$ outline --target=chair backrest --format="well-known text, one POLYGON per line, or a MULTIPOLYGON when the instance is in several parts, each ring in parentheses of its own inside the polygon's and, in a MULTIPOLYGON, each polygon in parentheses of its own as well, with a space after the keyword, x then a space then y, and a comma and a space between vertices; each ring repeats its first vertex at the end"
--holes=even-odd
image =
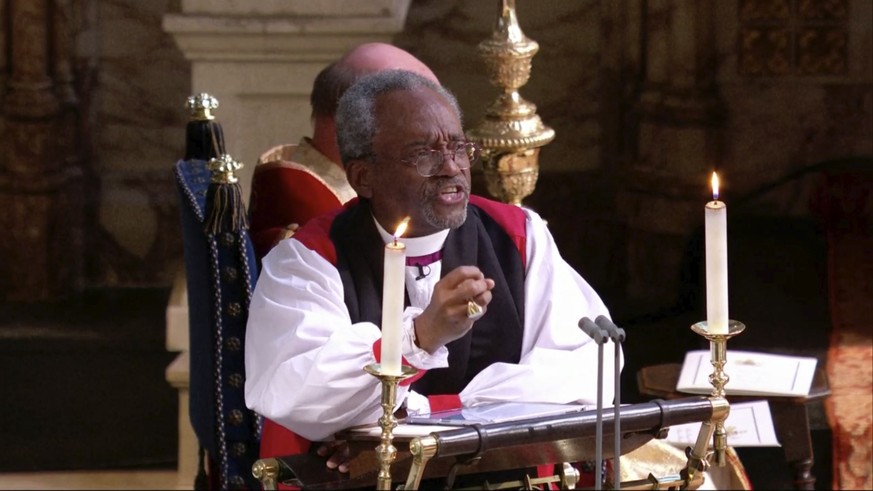
POLYGON ((202 481, 202 473, 194 487, 260 489, 259 482, 252 477, 251 468, 258 456, 261 423, 258 415, 247 409, 244 399, 244 342, 249 303, 257 276, 257 264, 247 228, 246 213, 234 172, 242 166, 225 153, 222 130, 209 111, 218 107, 218 101, 207 94, 200 94, 187 100, 192 120, 188 123, 185 159, 178 161, 174 169, 179 193, 189 311, 190 373, 190 419, 201 449, 209 458, 209 484, 202 481))

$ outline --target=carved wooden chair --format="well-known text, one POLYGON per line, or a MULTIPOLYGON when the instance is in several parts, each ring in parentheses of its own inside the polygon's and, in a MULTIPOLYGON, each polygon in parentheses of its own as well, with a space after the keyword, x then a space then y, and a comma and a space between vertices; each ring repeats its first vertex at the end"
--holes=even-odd
POLYGON ((211 113, 218 105, 218 101, 206 93, 188 98, 191 119, 187 125, 185 158, 177 162, 174 169, 179 195, 189 313, 190 365, 190 420, 200 448, 200 461, 195 489, 261 488, 250 470, 258 457, 261 421, 257 414, 247 409, 244 399, 244 341, 249 302, 257 277, 257 265, 248 232, 246 212, 235 173, 242 166, 225 152, 222 129, 211 113))

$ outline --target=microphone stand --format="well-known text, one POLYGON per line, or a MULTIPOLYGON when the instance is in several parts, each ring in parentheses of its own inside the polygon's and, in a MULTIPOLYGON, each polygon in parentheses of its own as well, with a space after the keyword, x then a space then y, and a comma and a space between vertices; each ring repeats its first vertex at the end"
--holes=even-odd
POLYGON ((614 473, 613 482, 614 489, 619 490, 621 485, 620 472, 620 457, 621 453, 620 448, 620 407, 621 403, 620 374, 621 369, 620 364, 621 344, 625 338, 625 331, 617 326, 602 314, 595 319, 595 323, 608 334, 615 344, 614 357, 614 444, 613 449, 614 453, 613 466, 614 473))
POLYGON ((581 329, 598 344, 597 394, 596 420, 595 433, 595 490, 601 490, 602 484, 602 441, 603 389, 603 355, 604 349, 603 345, 608 341, 608 336, 607 332, 597 325, 587 317, 583 317, 578 324, 581 329))

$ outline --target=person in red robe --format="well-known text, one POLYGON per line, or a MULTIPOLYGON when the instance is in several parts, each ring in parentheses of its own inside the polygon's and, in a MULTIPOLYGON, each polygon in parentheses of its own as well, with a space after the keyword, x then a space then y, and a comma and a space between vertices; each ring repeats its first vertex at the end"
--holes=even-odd
POLYGON ((313 132, 312 137, 302 137, 297 144, 285 144, 274 147, 262 154, 254 170, 249 204, 250 220, 250 235, 259 261, 277 243, 313 217, 338 208, 355 196, 354 190, 350 187, 340 160, 335 131, 335 114, 339 97, 361 76, 387 69, 403 69, 418 73, 437 82, 437 78, 427 66, 411 54, 390 44, 380 43, 367 43, 355 47, 338 60, 322 70, 314 81, 311 97, 313 132))

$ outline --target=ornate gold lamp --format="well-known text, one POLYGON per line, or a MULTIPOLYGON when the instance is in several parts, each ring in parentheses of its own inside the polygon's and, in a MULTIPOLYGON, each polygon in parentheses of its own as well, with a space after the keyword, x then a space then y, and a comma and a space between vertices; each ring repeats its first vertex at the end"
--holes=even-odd
POLYGON ((515 9, 515 0, 501 0, 495 29, 491 37, 479 44, 478 49, 485 62, 490 82, 503 91, 496 100, 488 107, 484 119, 466 133, 468 138, 481 144, 483 148, 482 158, 487 189, 490 194, 503 202, 520 205, 522 200, 534 191, 538 175, 538 157, 540 148, 554 139, 554 130, 544 125, 536 112, 536 106, 520 97, 518 89, 527 83, 531 69, 531 61, 539 48, 538 43, 526 37, 519 26, 515 9))

